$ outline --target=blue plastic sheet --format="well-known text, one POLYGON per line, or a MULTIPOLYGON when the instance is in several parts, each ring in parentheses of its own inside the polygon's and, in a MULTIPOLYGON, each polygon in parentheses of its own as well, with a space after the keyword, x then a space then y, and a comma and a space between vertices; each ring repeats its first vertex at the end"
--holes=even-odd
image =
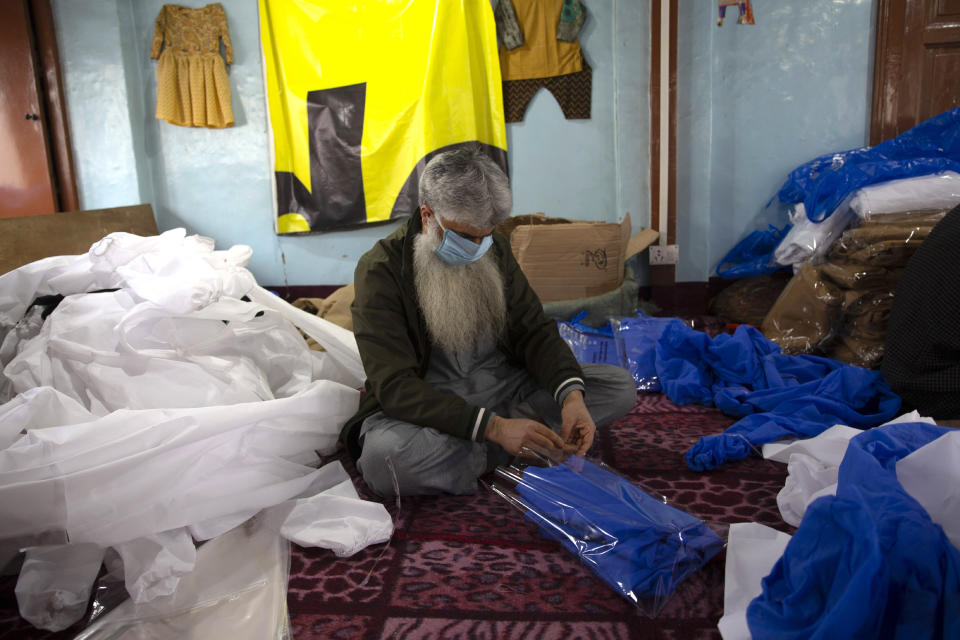
POLYGON ((537 523, 545 536, 558 541, 569 551, 578 557, 600 578, 624 597, 637 604, 657 602, 656 610, 679 583, 706 563, 723 547, 723 540, 700 520, 651 496, 617 474, 583 458, 571 457, 566 462, 546 468, 526 467, 515 489, 526 512, 525 517, 537 523))
POLYGON ((887 422, 895 416, 901 400, 890 390, 880 372, 847 365, 831 359, 807 355, 789 356, 781 353, 779 347, 751 326, 741 325, 733 335, 722 334, 713 339, 678 322, 667 326, 657 345, 657 371, 664 392, 678 405, 694 403, 717 407, 727 414, 742 418, 721 434, 703 437, 687 452, 685 459, 691 469, 702 471, 715 468, 725 462, 747 457, 753 447, 785 437, 813 437, 837 423, 865 429, 887 422))
POLYGON ((891 139, 869 148, 861 148, 821 156, 793 170, 778 193, 779 201, 786 203, 803 202, 809 219, 813 221, 821 221, 830 215, 853 191, 868 185, 890 180, 931 174, 946 170, 960 171, 960 106, 934 117, 891 139))
POLYGON ((792 225, 788 224, 781 229, 769 224, 767 229, 753 231, 740 241, 721 259, 716 268, 716 272, 721 278, 734 279, 761 275, 775 272, 784 268, 774 260, 774 251, 789 230, 792 225))
POLYGON ((660 391, 661 387, 656 368, 656 344, 668 324, 681 321, 674 318, 652 318, 640 312, 636 317, 624 317, 610 320, 621 366, 629 370, 636 383, 638 391, 653 392, 660 391))
POLYGON ((763 584, 763 592, 747 607, 747 623, 754 638, 806 639, 815 638, 870 638, 937 639, 960 638, 960 551, 949 542, 941 528, 896 480, 896 461, 950 430, 925 423, 900 423, 874 429, 852 438, 840 468, 836 495, 819 498, 809 506, 795 535, 763 584))

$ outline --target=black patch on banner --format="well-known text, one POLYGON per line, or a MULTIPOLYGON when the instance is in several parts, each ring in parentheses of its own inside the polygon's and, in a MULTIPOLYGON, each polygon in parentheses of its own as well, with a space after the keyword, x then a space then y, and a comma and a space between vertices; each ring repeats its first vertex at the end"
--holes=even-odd
POLYGON ((361 142, 363 133, 366 83, 308 92, 307 97, 307 112, 309 143, 309 160, 312 192, 291 172, 276 172, 278 214, 299 213, 309 222, 311 230, 320 230, 366 223, 366 212, 361 162, 361 142))

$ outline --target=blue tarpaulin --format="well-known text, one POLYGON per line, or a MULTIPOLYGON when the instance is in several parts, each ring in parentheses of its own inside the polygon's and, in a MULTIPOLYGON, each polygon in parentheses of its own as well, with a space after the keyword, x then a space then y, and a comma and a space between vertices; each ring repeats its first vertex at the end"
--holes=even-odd
POLYGON ((876 426, 892 419, 900 408, 900 399, 888 387, 880 372, 847 365, 831 359, 808 355, 792 356, 782 354, 779 347, 751 326, 741 325, 733 335, 722 334, 714 338, 688 328, 679 320, 668 325, 657 344, 657 371, 663 391, 678 405, 697 403, 718 408, 726 414, 742 418, 721 434, 703 437, 685 454, 689 468, 700 471, 712 469, 727 461, 746 458, 752 447, 786 437, 813 437, 836 423, 863 429, 876 426))
POLYGON ((960 554, 917 501, 904 490, 896 476, 896 462, 950 430, 925 423, 899 423, 867 431, 852 439, 840 467, 836 496, 823 496, 810 504, 797 531, 769 575, 763 581, 763 591, 747 608, 747 622, 753 637, 792 640, 825 638, 934 639, 960 638, 960 554))
POLYGON ((859 188, 884 181, 932 174, 947 170, 960 171, 960 106, 927 120, 896 137, 869 148, 861 148, 823 155, 793 170, 778 193, 779 201, 786 203, 804 202, 808 219, 819 222, 829 216, 846 197, 859 188))
POLYGON ((544 535, 559 542, 569 551, 580 558, 594 573, 623 596, 636 603, 644 600, 665 598, 683 580, 712 558, 723 546, 723 541, 700 520, 652 497, 622 477, 582 458, 572 458, 565 463, 546 468, 528 467, 516 487, 521 501, 528 510, 525 516, 539 525, 544 535))

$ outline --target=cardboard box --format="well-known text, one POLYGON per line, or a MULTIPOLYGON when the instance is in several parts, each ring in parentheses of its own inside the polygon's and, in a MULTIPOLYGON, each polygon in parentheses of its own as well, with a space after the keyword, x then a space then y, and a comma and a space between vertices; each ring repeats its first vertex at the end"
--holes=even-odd
POLYGON ((602 294, 617 288, 624 278, 624 263, 628 258, 645 249, 658 238, 658 232, 647 228, 631 237, 631 222, 628 214, 621 223, 574 221, 558 218, 548 218, 542 213, 512 217, 497 228, 509 237, 514 254, 531 285, 543 302, 578 299, 602 294))
POLYGON ((0 219, 0 274, 4 273, 45 257, 60 255, 73 255, 86 253, 94 243, 113 231, 123 231, 143 236, 158 235, 158 230, 151 206, 146 204, 106 209, 0 219))

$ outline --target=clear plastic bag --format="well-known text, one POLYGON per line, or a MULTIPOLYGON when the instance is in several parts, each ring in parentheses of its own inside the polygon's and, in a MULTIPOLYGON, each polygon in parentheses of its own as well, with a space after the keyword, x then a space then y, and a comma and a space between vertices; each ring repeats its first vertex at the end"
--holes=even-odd
POLYGON ((620 366, 616 344, 613 337, 602 332, 583 325, 578 325, 572 322, 558 321, 558 330, 561 336, 571 349, 578 362, 583 363, 605 363, 620 366))
POLYGON ((543 535, 558 542, 578 558, 611 588, 651 618, 659 613, 679 583, 699 569, 724 547, 724 539, 699 519, 667 504, 665 499, 648 494, 599 460, 566 455, 558 456, 523 448, 524 463, 497 468, 490 488, 523 513, 524 517, 538 525, 543 535))
POLYGON ((628 369, 636 382, 638 391, 657 392, 661 387, 656 368, 656 344, 668 324, 674 321, 681 322, 675 318, 654 318, 640 313, 635 317, 611 318, 611 324, 621 365, 628 369))

